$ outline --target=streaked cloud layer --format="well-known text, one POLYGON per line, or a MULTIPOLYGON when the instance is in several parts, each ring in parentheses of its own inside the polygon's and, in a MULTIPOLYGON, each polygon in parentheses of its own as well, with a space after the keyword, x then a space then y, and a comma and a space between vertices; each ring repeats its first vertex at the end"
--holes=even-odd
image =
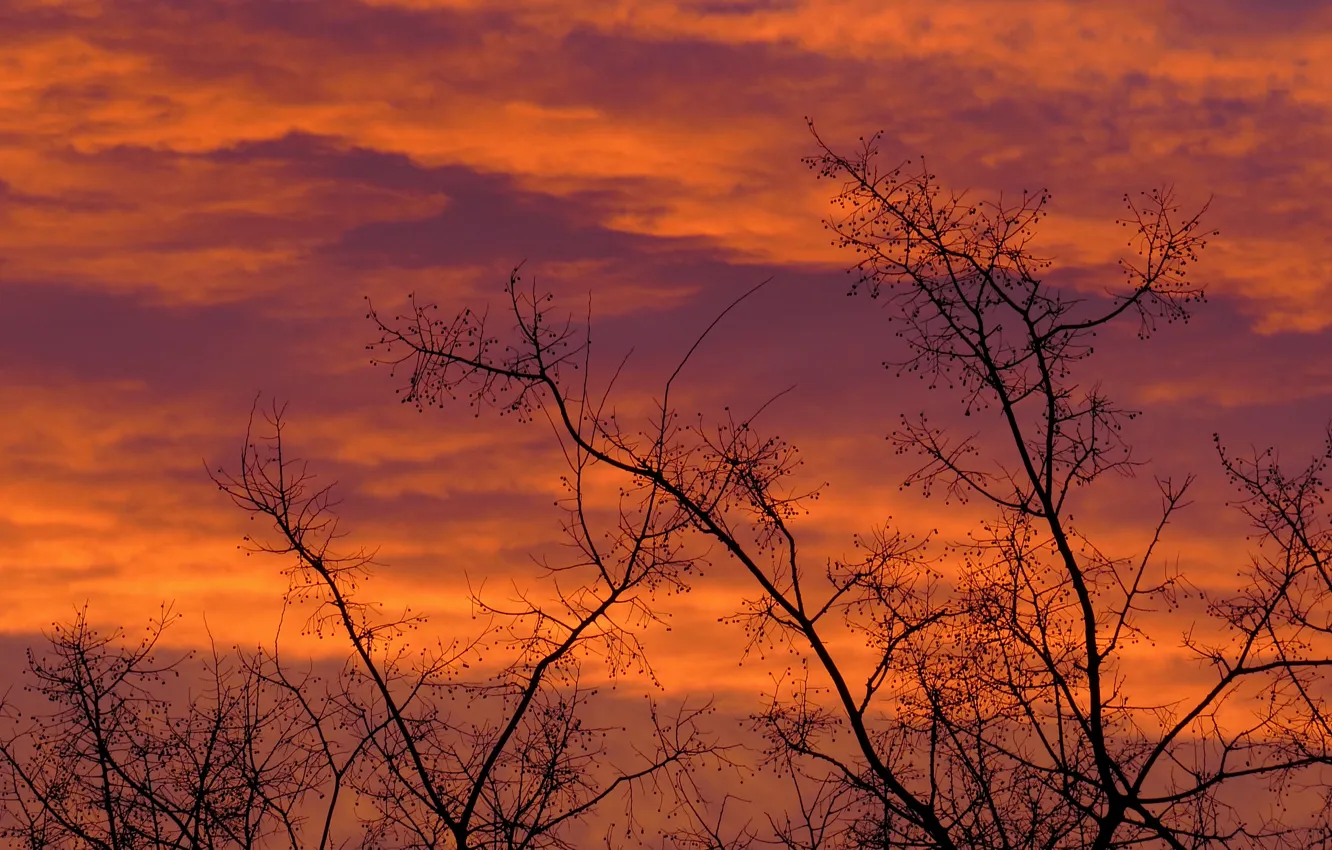
MULTIPOLYGON (((490 299, 519 260, 576 313, 593 310, 601 379, 634 346, 620 408, 644 410, 669 365, 725 303, 763 278, 774 280, 692 364, 684 406, 713 416, 726 404, 752 407, 794 383, 767 423, 806 450, 812 482, 832 485, 809 523, 830 553, 885 517, 959 533, 969 519, 897 493, 903 467, 881 439, 898 411, 932 403, 920 387, 883 373, 891 337, 868 302, 843 299, 845 264, 819 224, 833 186, 815 181, 798 159, 812 150, 804 115, 838 148, 882 128, 885 152, 926 158, 948 184, 984 195, 1045 186, 1055 194, 1041 249, 1058 260, 1051 277, 1092 292, 1115 281, 1121 195, 1172 181, 1187 205, 1213 198, 1209 221, 1220 230, 1197 273, 1215 296, 1193 323, 1143 344, 1108 337, 1103 379, 1118 396, 1147 410, 1132 436, 1167 474, 1202 473, 1199 503, 1172 542, 1199 576, 1233 576, 1235 521, 1207 437, 1311 449, 1332 404, 1332 168, 1331 11, 1326 4, 999 2, 452 2, 14 2, 0 3, 0 520, 0 570, 7 587, 0 628, 28 634, 87 598, 94 617, 134 619, 167 599, 229 640, 265 636, 284 585, 276 564, 236 553, 245 522, 209 485, 203 466, 231 461, 256 392, 291 402, 291 438, 322 475, 340 480, 347 525, 388 564, 375 592, 451 617, 465 615, 464 583, 530 581, 530 555, 558 551, 558 459, 544 430, 456 410, 418 416, 393 402, 398 380, 367 366, 364 295, 389 310, 413 290, 448 307, 490 299)), ((1108 539, 1133 547, 1154 504, 1149 481, 1128 481, 1096 505, 1108 539)), ((680 622, 705 625, 735 606, 723 573, 673 608, 680 622)), ((703 645, 676 637, 674 651, 697 671, 703 645)))

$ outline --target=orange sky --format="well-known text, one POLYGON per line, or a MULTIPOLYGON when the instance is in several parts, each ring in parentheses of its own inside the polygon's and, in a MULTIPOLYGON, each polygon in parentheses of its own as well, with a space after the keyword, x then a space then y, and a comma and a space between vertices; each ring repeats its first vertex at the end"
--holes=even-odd
MULTIPOLYGON (((346 525, 386 563, 373 593, 392 604, 409 598, 445 629, 471 626, 459 588, 484 576, 491 588, 532 581, 531 555, 557 550, 559 463, 548 431, 458 409, 421 415, 395 404, 396 379, 367 365, 364 295, 391 311, 412 290, 450 307, 494 297, 517 261, 581 312, 591 295, 601 368, 635 347, 620 409, 640 409, 696 333, 733 297, 770 275, 774 282, 730 319, 689 370, 681 404, 689 412, 753 405, 794 383, 766 423, 805 450, 810 483, 830 482, 806 528, 832 554, 889 515, 907 527, 962 534, 970 517, 897 492, 906 467, 883 440, 897 413, 940 401, 881 370, 892 336, 867 302, 844 299, 846 258, 831 247, 819 223, 832 186, 814 180, 798 159, 814 150, 803 115, 836 147, 882 128, 887 152, 925 156, 947 184, 985 194, 1047 186, 1055 197, 1039 250, 1058 259, 1050 278, 1093 292, 1115 281, 1120 196, 1172 180, 1188 205, 1213 198, 1209 224, 1221 229, 1197 274, 1213 295, 1192 323, 1138 345, 1130 333, 1105 339, 1099 373, 1115 397, 1147 411, 1129 436, 1162 475, 1200 474, 1194 505, 1166 543, 1197 584, 1226 583, 1239 565, 1242 522, 1231 512, 1209 438, 1218 429, 1231 445, 1278 443, 1294 458, 1313 450, 1332 406, 1332 69, 1332 8, 1318 2, 929 2, 757 0, 527 0, 260 0, 229 2, 0 0, 0 577, 0 629, 19 641, 88 600, 92 619, 135 624, 168 599, 186 616, 175 638, 200 640, 204 615, 221 642, 267 637, 285 584, 276 562, 237 553, 246 522, 208 482, 202 462, 232 464, 255 393, 290 402, 290 440, 324 477, 339 480, 346 525)), ((734 679, 735 657, 717 651, 716 617, 736 609, 736 587, 723 571, 667 606, 677 625, 657 660, 667 689, 710 680, 750 693, 767 673, 734 679)), ((1147 477, 1106 487, 1091 506, 1106 547, 1135 552, 1157 498, 1147 477)))

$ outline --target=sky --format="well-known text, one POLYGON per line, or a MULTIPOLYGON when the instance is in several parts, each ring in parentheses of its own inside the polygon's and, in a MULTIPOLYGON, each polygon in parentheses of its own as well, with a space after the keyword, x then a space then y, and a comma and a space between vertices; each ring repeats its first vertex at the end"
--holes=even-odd
MULTIPOLYGON (((976 515, 898 490, 908 466, 884 439, 899 413, 949 401, 882 369, 894 342, 881 310, 845 295, 847 256, 821 227, 833 188, 799 161, 816 150, 805 117, 836 150, 880 130, 888 158, 924 157, 946 186, 987 198, 1045 187, 1054 197, 1038 243, 1053 283, 1092 293, 1116 282, 1123 195, 1169 184, 1218 231, 1194 274, 1211 296, 1192 321, 1139 343, 1130 332, 1106 338, 1095 370, 1112 396, 1144 412, 1128 433, 1149 470, 1099 491, 1085 519, 1114 552, 1140 551, 1157 501, 1150 475, 1199 477, 1191 508, 1172 528, 1164 549, 1199 586, 1224 587, 1243 564, 1245 530, 1211 448, 1213 431, 1234 447, 1277 445, 1295 461, 1315 451, 1332 410, 1332 44, 1332 7, 1320 2, 992 2, 553 0, 260 0, 229 2, 0 0, 0 578, 0 633, 20 645, 85 603, 94 622, 136 625, 168 601, 184 618, 171 634, 181 644, 264 641, 273 632, 285 583, 280 562, 238 550, 248 520, 209 482, 206 468, 234 467, 252 404, 286 403, 290 445, 344 498, 339 511, 354 543, 379 550, 375 598, 428 611, 445 634, 472 629, 468 585, 510 594, 539 580, 532 558, 559 550, 559 459, 548 429, 458 407, 421 414, 396 402, 404 377, 370 365, 365 298, 389 314, 412 292, 449 310, 495 302, 515 264, 594 327, 594 383, 633 350, 618 396, 621 411, 642 412, 693 338, 740 292, 772 279, 719 327, 681 378, 680 408, 712 418, 786 392, 762 421, 803 449, 808 484, 828 486, 801 528, 816 550, 834 553, 889 517, 906 529, 962 536, 976 515)), ((674 626, 654 657, 665 690, 725 690, 743 703, 765 685, 762 667, 741 677, 715 621, 739 607, 742 579, 720 570, 662 607, 674 626)))

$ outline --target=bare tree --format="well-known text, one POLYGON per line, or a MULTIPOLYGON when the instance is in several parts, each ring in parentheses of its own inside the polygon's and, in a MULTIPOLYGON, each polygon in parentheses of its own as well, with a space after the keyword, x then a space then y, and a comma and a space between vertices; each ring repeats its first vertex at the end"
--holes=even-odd
POLYGON ((586 712, 598 693, 579 676, 584 665, 600 662, 609 676, 652 672, 636 635, 655 616, 652 595, 677 586, 694 564, 679 555, 679 511, 649 488, 626 496, 611 528, 596 527, 583 503, 579 461, 574 457, 565 529, 581 559, 547 568, 554 593, 499 606, 474 598, 488 633, 418 651, 404 639, 425 621, 410 611, 388 618, 358 594, 374 563, 366 551, 340 553, 330 488, 315 486, 305 464, 284 454, 282 411, 271 410, 263 437, 246 439, 235 475, 219 471, 214 479, 240 508, 272 522, 272 540, 249 538, 251 550, 292 556, 288 604, 315 603, 307 628, 347 640, 352 653, 331 677, 285 658, 277 638, 271 647, 225 657, 214 651, 203 666, 205 692, 188 694, 184 707, 167 692, 167 678, 196 671, 185 658, 158 664, 153 651, 172 617, 164 613, 138 645, 128 645, 122 630, 100 635, 82 613, 49 636, 53 657, 29 655, 34 691, 56 705, 55 711, 26 719, 11 710, 11 731, 0 739, 0 770, 6 795, 3 834, 33 848, 214 848, 367 846, 441 848, 561 848, 579 846, 574 827, 605 803, 626 806, 613 845, 644 838, 634 802, 646 795, 671 808, 683 774, 702 764, 727 766, 727 748, 704 738, 698 722, 712 711, 709 703, 681 703, 668 715, 654 701, 629 742, 624 728, 589 723, 586 712), (505 667, 468 677, 482 645, 512 659, 505 667), (353 799, 360 837, 338 832, 335 820, 353 799))
MULTIPOLYGON (((483 311, 442 318, 424 303, 389 321, 373 310, 380 361, 408 373, 405 401, 425 408, 463 395, 478 407, 550 419, 577 469, 601 465, 669 512, 674 534, 721 550, 753 580, 753 594, 739 614, 755 648, 782 645, 800 650, 806 662, 786 672, 755 721, 768 738, 767 763, 794 782, 796 804, 789 813, 769 812, 768 840, 787 847, 947 847, 1306 846, 1327 836, 1323 806, 1300 795, 1323 780, 1330 740, 1320 675, 1329 664, 1328 539, 1317 498, 1325 459, 1289 478, 1264 454, 1247 464, 1222 455, 1261 534, 1261 551, 1234 597, 1204 595, 1204 621, 1179 639, 1212 682, 1188 700, 1147 700, 1123 653, 1127 644, 1176 628, 1155 613, 1175 607, 1191 587, 1158 553, 1165 527, 1185 503, 1191 481, 1157 480, 1161 509, 1135 557, 1106 555, 1072 519, 1081 491, 1137 469, 1122 428, 1137 415, 1108 399, 1090 371, 1095 333, 1111 324, 1133 322, 1142 338, 1188 315, 1204 291, 1185 276, 1208 236, 1198 214, 1181 216, 1170 191, 1146 193, 1123 220, 1137 255, 1122 262, 1125 281, 1101 298, 1085 298, 1042 280, 1049 263, 1034 254, 1031 243, 1050 197, 1043 191, 993 203, 946 191, 922 163, 881 168, 875 136, 853 156, 838 155, 814 135, 821 152, 807 161, 820 176, 841 181, 829 227, 841 245, 860 254, 851 291, 885 303, 906 353, 894 371, 919 374, 977 424, 977 436, 958 437, 924 417, 904 416, 891 436, 900 450, 921 460, 904 484, 988 507, 989 519, 940 557, 907 530, 884 528, 855 539, 856 557, 810 564, 802 555, 792 519, 818 491, 793 488, 798 453, 777 437, 761 435, 754 415, 712 424, 682 420, 671 404, 671 389, 698 343, 665 383, 652 422, 629 427, 574 374, 587 340, 553 313, 549 296, 512 275, 506 290, 515 329, 496 335, 483 311), (833 647, 851 632, 874 650, 869 665, 833 647)), ((705 807, 695 807, 695 840, 706 846, 725 832, 705 807)))
POLYGON ((293 840, 301 821, 300 808, 312 791, 309 757, 299 733, 299 718, 288 695, 265 688, 251 667, 255 659, 210 653, 199 670, 187 657, 164 663, 154 657, 161 634, 175 619, 166 609, 137 644, 129 644, 122 629, 101 634, 89 624, 84 609, 69 624, 54 626, 48 656, 29 652, 30 690, 53 705, 52 711, 25 718, 10 706, 11 733, 0 739, 0 775, 3 779, 4 821, 0 821, 0 834, 29 848, 253 847, 293 840), (191 686, 183 705, 168 694, 167 681, 178 677, 183 666, 201 674, 202 688, 191 686))
POLYGON ((726 749, 703 737, 697 722, 712 710, 709 704, 683 704, 670 716, 651 706, 647 728, 617 754, 607 744, 620 730, 588 723, 584 711, 597 692, 581 682, 581 667, 598 658, 609 676, 651 671, 636 635, 644 623, 655 619, 652 594, 675 587, 695 564, 680 555, 681 512, 652 486, 624 494, 618 516, 608 529, 595 526, 583 499, 584 456, 574 453, 565 531, 580 559, 548 568, 554 599, 520 597, 512 606, 497 606, 478 596, 473 602, 499 626, 487 635, 413 654, 401 637, 424 621, 409 611, 387 619, 355 596, 374 561, 365 550, 339 554, 333 547, 339 536, 329 487, 315 487, 305 464, 284 454, 282 412, 275 408, 266 418, 270 431, 259 441, 246 440, 237 474, 218 477, 219 486, 242 508, 272 521, 275 543, 255 542, 257 550, 294 556, 292 595, 316 599, 315 630, 331 629, 349 641, 353 654, 339 687, 317 705, 306 698, 303 684, 282 678, 279 664, 269 679, 298 696, 311 728, 352 730, 350 747, 320 742, 337 791, 345 783, 369 809, 362 816, 366 842, 378 846, 474 848, 573 848, 569 828, 610 799, 626 802, 625 839, 637 835, 634 794, 666 794, 677 785, 671 774, 705 763, 726 764, 726 749), (471 680, 462 673, 466 661, 481 642, 507 646, 513 662, 486 677, 471 680))

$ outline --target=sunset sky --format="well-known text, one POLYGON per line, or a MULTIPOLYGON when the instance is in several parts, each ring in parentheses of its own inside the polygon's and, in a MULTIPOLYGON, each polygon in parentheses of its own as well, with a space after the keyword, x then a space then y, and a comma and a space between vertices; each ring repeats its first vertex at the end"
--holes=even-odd
MULTIPOLYGON (((1294 464, 1318 448, 1332 400, 1332 6, 1315 0, 1175 0, 1157 3, 831 0, 260 0, 233 2, 0 0, 0 629, 15 646, 87 602, 93 621, 137 625, 167 600, 185 617, 172 639, 227 643, 271 636, 285 583, 275 558, 245 558, 236 546, 252 526, 209 482, 204 466, 234 466, 254 398, 287 402, 291 446, 345 497, 340 510, 353 542, 380 550, 375 598, 428 610, 443 631, 470 629, 467 582, 505 590, 534 582, 533 555, 559 552, 559 459, 548 429, 458 407, 419 415, 395 400, 404 379, 369 365, 365 296, 390 315, 412 291, 448 310, 494 301, 515 264, 595 328, 594 384, 632 347, 619 407, 644 412, 675 361, 724 305, 761 280, 773 281, 727 319, 682 377, 681 409, 713 418, 793 387, 765 416, 764 426, 801 446, 809 485, 829 484, 802 530, 831 555, 891 515, 902 527, 960 537, 972 517, 897 489, 908 466, 883 439, 900 412, 947 403, 880 367, 895 352, 881 310, 845 295, 850 257, 832 246, 821 224, 833 189, 799 162, 815 150, 804 116, 835 149, 881 129, 888 158, 924 156, 946 185, 985 197, 1044 187, 1054 196, 1037 250, 1056 259, 1049 280, 1092 293, 1119 282, 1122 195, 1173 183, 1184 206, 1212 203, 1207 222, 1220 230, 1195 273, 1211 295, 1192 321, 1139 343, 1130 328, 1105 338, 1094 371, 1114 397, 1145 412, 1128 435, 1152 467, 1101 492, 1084 520, 1114 552, 1138 552, 1157 501, 1150 475, 1199 477, 1192 505, 1162 549, 1200 586, 1225 586, 1244 562, 1244 531, 1212 449, 1213 430, 1231 447, 1278 445, 1294 464)), ((716 619, 737 608, 741 581, 722 570, 663 607, 676 626, 657 660, 665 688, 714 687, 756 692, 718 645, 716 619)))

